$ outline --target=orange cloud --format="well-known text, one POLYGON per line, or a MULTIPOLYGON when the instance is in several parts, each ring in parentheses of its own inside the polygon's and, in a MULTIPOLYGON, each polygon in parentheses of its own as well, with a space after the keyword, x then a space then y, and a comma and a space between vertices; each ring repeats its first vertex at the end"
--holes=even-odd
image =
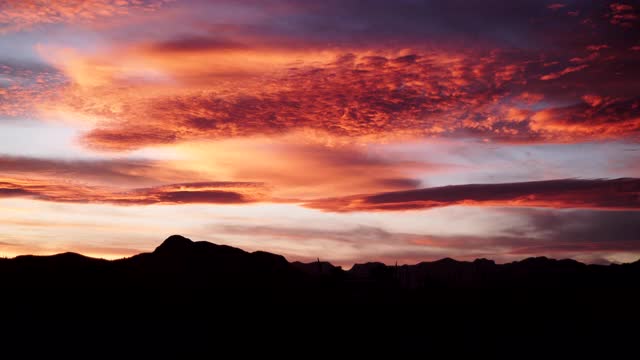
MULTIPOLYGON (((120 247, 116 245, 112 246, 107 245, 99 246, 84 244, 71 244, 47 243, 43 246, 42 242, 35 241, 26 243, 22 242, 16 243, 4 242, 0 241, 0 257, 14 257, 27 254, 34 255, 49 255, 58 254, 66 252, 74 252, 82 254, 86 256, 108 259, 117 259, 134 255, 145 252, 134 247, 120 247)), ((53 224, 48 222, 36 223, 28 223, 23 225, 34 227, 45 227, 49 228, 61 225, 65 226, 69 224, 53 224)), ((19 223, 10 222, 13 224, 20 225, 19 223)), ((79 224, 72 224, 76 226, 79 224)))
POLYGON ((636 99, 621 100, 615 99, 605 99, 596 95, 586 95, 583 103, 562 108, 555 108, 543 110, 534 114, 531 118, 531 128, 536 131, 545 132, 552 134, 557 134, 556 138, 563 140, 570 140, 576 137, 587 137, 604 139, 609 138, 617 138, 636 133, 640 127, 640 100, 636 99))
POLYGON ((326 211, 338 212, 418 210, 455 205, 529 207, 563 208, 620 209, 640 209, 640 179, 629 178, 610 180, 589 180, 569 179, 512 183, 459 185, 366 195, 359 195, 310 201, 305 206, 326 211))
POLYGON ((334 51, 296 52, 273 49, 245 49, 189 42, 180 46, 175 44, 125 50, 124 54, 87 58, 63 52, 57 63, 75 84, 63 90, 61 98, 40 107, 46 110, 94 120, 96 126, 84 137, 84 143, 93 148, 119 151, 185 141, 259 135, 278 135, 297 130, 311 129, 335 136, 380 141, 396 138, 432 136, 471 129, 491 132, 495 121, 494 112, 497 102, 508 94, 508 87, 522 81, 524 65, 501 60, 495 55, 480 57, 465 53, 429 52, 373 52, 347 53, 334 51))
POLYGON ((23 157, 0 155, 0 173, 6 177, 24 178, 54 181, 66 181, 70 180, 102 186, 124 187, 137 186, 154 186, 165 183, 205 180, 202 176, 196 172, 177 168, 173 162, 169 161, 133 160, 120 159, 108 160, 64 160, 23 157))
MULTIPOLYGON (((386 191, 412 189, 420 186, 419 176, 453 170, 452 166, 448 164, 386 156, 384 151, 369 147, 344 144, 327 144, 318 139, 314 145, 297 138, 313 136, 293 134, 275 139, 260 137, 212 142, 190 143, 171 148, 176 159, 162 161, 154 160, 118 159, 106 160, 68 160, 7 156, 0 156, 0 171, 9 183, 17 186, 7 186, 2 190, 5 196, 32 196, 53 201, 105 202, 119 203, 152 202, 169 203, 180 200, 169 195, 153 200, 149 195, 157 190, 164 190, 163 184, 200 182, 206 183, 213 179, 224 179, 231 183, 264 183, 270 195, 267 200, 278 202, 284 199, 306 199, 323 195, 340 196, 359 191, 386 191), (140 192, 134 189, 144 187, 140 192)), ((187 203, 188 196, 194 196, 193 200, 204 199, 202 192, 175 195, 187 203)))
POLYGON ((175 148, 181 158, 180 167, 211 179, 224 179, 239 181, 267 182, 272 189, 273 196, 280 198, 308 198, 326 195, 337 196, 351 194, 357 191, 386 191, 412 189, 420 186, 419 176, 453 170, 451 165, 424 160, 418 161, 388 156, 372 147, 335 143, 323 143, 319 138, 312 144, 299 139, 305 137, 310 138, 314 134, 292 134, 274 139, 255 137, 213 142, 192 143, 181 145, 175 148))
POLYGON ((453 170, 453 166, 424 160, 420 161, 385 155, 384 151, 375 147, 323 142, 319 139, 313 144, 297 139, 301 137, 311 138, 312 134, 300 135, 293 134, 275 139, 262 137, 185 144, 171 148, 173 159, 164 160, 118 159, 102 160, 98 159, 68 160, 0 155, 0 173, 7 179, 28 179, 46 184, 75 183, 90 187, 127 190, 132 188, 155 187, 165 184, 192 182, 206 182, 212 179, 224 179, 231 182, 267 183, 275 198, 306 198, 326 195, 339 196, 365 190, 373 192, 412 189, 420 186, 419 176, 453 170))
POLYGON ((26 197, 44 201, 90 203, 107 203, 119 205, 181 204, 192 204, 196 203, 211 204, 241 204, 262 201, 267 198, 267 191, 262 184, 256 183, 224 182, 210 182, 177 184, 148 188, 133 189, 126 191, 121 191, 105 187, 89 186, 71 182, 53 182, 45 180, 23 179, 0 178, 0 197, 26 197))
POLYGON ((233 37, 211 32, 198 35, 171 35, 161 40, 126 42, 89 53, 47 45, 39 48, 41 55, 66 76, 67 82, 39 97, 31 106, 39 111, 41 117, 77 122, 88 129, 79 141, 89 148, 100 151, 129 151, 147 147, 255 136, 278 137, 288 134, 323 134, 328 142, 380 143, 408 139, 439 137, 467 137, 513 143, 557 141, 575 142, 617 137, 633 138, 639 132, 633 119, 638 110, 634 107, 621 117, 612 108, 597 114, 586 107, 575 105, 562 112, 557 106, 582 101, 591 102, 592 93, 610 94, 621 102, 632 101, 636 88, 632 59, 621 58, 613 43, 601 39, 582 44, 562 61, 549 61, 548 55, 491 50, 421 47, 403 50, 346 46, 324 47, 262 42, 244 35, 233 37), (556 118, 559 111, 576 120, 569 126, 556 118), (630 74, 624 78, 605 76, 612 71, 630 74), (553 68, 546 66, 560 63, 576 65, 553 68), (613 124, 603 131, 602 123, 613 124))
MULTIPOLYGON (((585 64, 573 67, 568 67, 558 72, 556 72, 544 75, 545 76, 540 77, 540 80, 554 80, 568 74, 580 71, 588 67, 589 65, 585 64)), ((582 62, 582 59, 580 59, 580 62, 582 62)))

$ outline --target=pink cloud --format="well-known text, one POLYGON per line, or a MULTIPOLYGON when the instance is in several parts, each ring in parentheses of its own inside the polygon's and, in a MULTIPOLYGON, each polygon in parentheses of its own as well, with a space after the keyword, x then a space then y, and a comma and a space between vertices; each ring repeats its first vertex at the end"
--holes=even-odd
POLYGON ((594 52, 609 48, 609 46, 605 44, 593 44, 595 45, 590 45, 585 48, 589 51, 590 51, 594 52))
POLYGON ((4 0, 1 5, 0 18, 0 34, 13 31, 18 31, 42 24, 67 23, 83 22, 88 23, 97 22, 104 18, 128 15, 132 12, 137 11, 147 12, 156 10, 163 5, 174 0, 59 0, 55 1, 41 0, 4 0))

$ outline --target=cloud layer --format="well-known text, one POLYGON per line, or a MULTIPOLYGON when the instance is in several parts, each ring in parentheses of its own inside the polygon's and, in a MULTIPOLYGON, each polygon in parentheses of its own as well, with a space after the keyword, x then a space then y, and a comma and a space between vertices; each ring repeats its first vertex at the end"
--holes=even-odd
POLYGON ((363 211, 383 211, 416 210, 456 205, 481 206, 498 206, 609 209, 640 209, 640 179, 628 178, 627 179, 595 180, 568 179, 514 183, 458 185, 366 195, 359 195, 337 198, 323 199, 307 202, 305 206, 326 211, 342 212, 363 211))
POLYGON ((199 175, 193 172, 172 168, 169 162, 163 161, 124 159, 98 160, 66 160, 0 155, 0 172, 4 178, 8 177, 38 179, 46 181, 74 181, 98 185, 109 185, 114 187, 141 186, 157 185, 169 182, 193 180, 198 180, 199 175))
MULTIPOLYGON (((357 0, 317 3, 282 0, 268 3, 188 2, 171 4, 173 10, 130 25, 158 28, 160 21, 198 24, 169 31, 161 29, 145 36, 127 37, 114 30, 106 44, 90 50, 46 43, 37 48, 44 60, 64 77, 64 81, 43 78, 34 85, 4 88, 4 113, 16 112, 15 99, 33 99, 29 105, 21 102, 19 108, 30 108, 44 118, 59 118, 91 125, 81 141, 91 149, 122 151, 184 142, 254 136, 279 136, 295 131, 310 131, 333 141, 382 142, 401 139, 463 138, 512 143, 576 142, 624 139, 637 142, 640 131, 640 71, 638 67, 636 3, 601 3, 541 4, 537 1, 520 1, 517 7, 506 1, 491 0, 481 9, 471 9, 463 2, 371 1, 365 6, 357 0)), ((104 2, 121 7, 158 8, 154 2, 104 2)))
MULTIPOLYGON (((396 232, 373 226, 361 226, 343 229, 328 229, 300 226, 296 227, 243 225, 226 225, 211 228, 216 234, 264 239, 277 239, 298 244, 302 248, 323 248, 340 249, 331 259, 347 266, 360 261, 383 261, 389 264, 398 263, 413 263, 450 257, 472 260, 481 257, 489 258, 502 262, 533 256, 547 256, 557 258, 572 257, 595 263, 610 262, 606 258, 612 254, 627 253, 640 254, 640 239, 636 236, 640 230, 640 212, 632 211, 555 210, 550 209, 498 209, 507 217, 516 214, 522 219, 519 225, 505 224, 500 234, 464 235, 425 233, 396 232)), ((314 260, 316 256, 305 258, 303 254, 289 251, 290 257, 310 261, 314 260)), ((457 225, 456 221, 452 218, 452 225, 457 225)))
MULTIPOLYGON (((566 142, 637 137, 640 121, 640 100, 632 93, 637 85, 630 83, 624 94, 617 95, 598 94, 603 83, 584 91, 582 81, 602 71, 583 64, 548 73, 539 59, 532 61, 531 55, 491 52, 425 51, 396 54, 336 52, 328 59, 318 63, 320 56, 303 59, 300 64, 265 63, 256 75, 252 65, 231 70, 231 79, 225 79, 218 73, 208 73, 207 62, 181 66, 180 73, 170 64, 161 63, 158 71, 168 77, 122 83, 117 74, 106 74, 105 83, 74 86, 62 90, 62 99, 56 99, 53 108, 57 111, 97 120, 95 128, 87 133, 83 141, 88 147, 118 151, 197 140, 261 135, 278 136, 292 131, 311 130, 328 137, 358 139, 362 142, 377 142, 395 139, 439 137, 470 137, 515 143, 557 141, 566 142), (178 91, 170 81, 184 82, 178 91), (209 84, 193 83, 209 78, 209 84), (202 74, 196 81, 192 73, 202 74)), ((230 56, 226 50, 216 50, 212 53, 173 54, 171 62, 197 56, 219 63, 230 56)), ((236 55, 254 58, 288 56, 289 54, 250 51, 236 55)), ((71 75, 76 69, 62 69, 71 75)))
POLYGON ((0 197, 4 198, 15 197, 24 197, 44 201, 82 203, 105 203, 117 205, 142 205, 161 204, 165 205, 188 204, 243 204, 265 200, 267 191, 262 184, 250 183, 216 182, 194 183, 174 184, 149 188, 140 188, 123 191, 111 188, 85 185, 69 182, 54 183, 50 181, 46 181, 27 179, 0 179, 0 197))

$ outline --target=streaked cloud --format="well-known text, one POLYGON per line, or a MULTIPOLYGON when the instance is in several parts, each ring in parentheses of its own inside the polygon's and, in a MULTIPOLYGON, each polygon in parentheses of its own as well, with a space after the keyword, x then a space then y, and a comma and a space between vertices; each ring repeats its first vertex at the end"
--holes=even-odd
POLYGON ((540 79, 543 80, 553 80, 561 77, 568 74, 580 71, 588 67, 589 66, 585 64, 577 66, 569 67, 568 67, 558 72, 547 74, 541 77, 540 79))
POLYGON ((503 206, 557 208, 618 209, 640 209, 640 180, 632 178, 627 179, 595 180, 567 179, 514 183, 457 185, 404 191, 323 199, 307 202, 304 206, 329 211, 343 212, 360 211, 391 211, 427 209, 445 206, 459 205, 476 206, 503 206))
MULTIPOLYGON (((343 229, 325 229, 301 226, 295 227, 252 225, 226 225, 211 227, 216 233, 231 236, 244 236, 267 240, 272 239, 337 248, 346 247, 357 257, 340 259, 339 263, 349 266, 356 261, 381 261, 391 264, 397 262, 401 264, 436 260, 446 257, 470 260, 480 257, 486 257, 504 262, 529 256, 547 256, 556 258, 577 257, 583 261, 600 263, 614 261, 615 254, 628 253, 640 254, 640 243, 636 235, 640 229, 640 213, 631 211, 554 210, 550 209, 498 209, 506 215, 518 215, 523 221, 519 224, 505 225, 501 234, 469 235, 439 234, 429 233, 428 229, 423 233, 396 232, 373 226, 359 226, 343 229)), ((311 261, 315 259, 313 255, 307 258, 293 255, 293 258, 311 261)))
POLYGON ((214 182, 174 184, 155 187, 124 190, 86 185, 70 182, 54 182, 43 180, 0 178, 0 197, 24 197, 44 201, 82 203, 106 203, 118 205, 183 204, 245 204, 264 200, 268 191, 262 184, 248 183, 214 182))
POLYGON ((87 183, 117 186, 146 185, 156 185, 177 180, 198 179, 198 173, 179 170, 171 167, 170 163, 161 161, 126 159, 101 160, 97 159, 89 160, 67 160, 25 157, 0 155, 0 171, 5 178, 10 176, 34 179, 40 179, 56 181, 77 181, 87 183))

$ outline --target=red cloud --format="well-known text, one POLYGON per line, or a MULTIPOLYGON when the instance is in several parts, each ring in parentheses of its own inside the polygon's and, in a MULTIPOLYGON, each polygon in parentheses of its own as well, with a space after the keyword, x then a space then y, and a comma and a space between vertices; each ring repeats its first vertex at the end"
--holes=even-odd
MULTIPOLYGON (((509 95, 509 89, 523 82, 524 64, 517 61, 507 62, 493 55, 478 58, 469 54, 451 54, 439 52, 429 52, 398 56, 344 54, 318 62, 311 57, 308 62, 278 70, 281 64, 273 64, 274 70, 268 70, 261 76, 247 77, 245 72, 258 71, 250 67, 241 70, 233 82, 219 81, 219 74, 207 74, 205 63, 189 71, 181 70, 174 75, 186 84, 182 90, 161 91, 162 84, 124 84, 120 87, 110 86, 112 75, 105 74, 106 85, 69 87, 61 99, 56 99, 52 106, 59 107, 62 103, 64 111, 103 120, 84 137, 84 143, 93 148, 112 150, 128 150, 147 146, 194 140, 259 135, 277 135, 293 131, 310 129, 338 137, 348 137, 374 141, 393 138, 432 136, 468 130, 492 133, 495 129, 499 137, 511 124, 502 124, 496 129, 492 126, 497 120, 495 113, 500 99, 509 95), (203 75, 193 81, 192 71, 203 75), (199 83, 209 77, 207 86, 199 83), (192 91, 203 86, 206 90, 192 91)), ((254 54, 256 58, 286 56, 266 53, 267 55, 254 54)), ((214 60, 228 56, 226 52, 214 56, 214 60)), ((92 76, 92 83, 104 77, 92 76)), ((174 55, 170 63, 164 65, 173 68, 174 55)))
MULTIPOLYGON (((41 117, 77 121, 90 126, 80 141, 94 150, 126 151, 153 146, 205 140, 219 140, 233 137, 278 136, 292 132, 322 134, 331 142, 343 139, 359 143, 384 142, 407 138, 460 137, 516 143, 558 141, 576 142, 598 140, 612 136, 634 138, 639 131, 626 116, 622 125, 616 111, 594 114, 580 106, 571 107, 571 118, 600 119, 579 124, 580 132, 573 127, 555 126, 560 120, 546 121, 546 115, 558 113, 558 107, 579 103, 587 95, 594 94, 623 102, 634 98, 638 92, 637 53, 629 51, 632 36, 618 36, 629 30, 609 27, 609 32, 599 31, 589 38, 575 38, 572 28, 548 18, 549 24, 521 24, 527 31, 514 33, 511 40, 533 35, 531 47, 505 50, 503 45, 487 42, 464 48, 453 41, 447 45, 418 42, 410 36, 399 46, 391 47, 381 42, 352 43, 344 40, 328 47, 325 42, 284 36, 269 24, 260 25, 275 31, 259 34, 256 27, 233 24, 180 34, 159 32, 151 39, 118 42, 90 53, 43 46, 38 48, 41 55, 67 76, 66 82, 53 91, 23 92, 0 89, 0 108, 5 107, 5 113, 35 108, 41 117), (541 35, 542 30, 554 29, 557 24, 558 36, 541 35), (602 122, 613 124, 613 130, 602 132, 602 122), (35 98, 31 104, 13 100, 31 98, 35 98)), ((597 21, 606 22, 601 11, 634 12, 630 5, 619 4, 609 7, 585 7, 583 11, 597 21)), ((368 16, 366 11, 350 1, 349 5, 361 10, 349 16, 368 16)), ((311 8, 302 5, 291 16, 298 16, 311 8)), ((185 5, 185 14, 202 8, 198 6, 185 5)), ((542 5, 532 3, 542 14, 551 15, 542 5)), ((331 4, 318 6, 318 10, 335 10, 331 4)), ((267 6, 266 20, 274 16, 272 7, 267 6)), ((521 22, 500 17, 510 26, 521 22)), ((445 40, 456 37, 445 32, 442 36, 445 40)), ((297 25, 310 33, 306 23, 297 25)), ((558 9, 562 4, 551 4, 549 8, 558 9)), ((376 2, 377 6, 386 7, 386 2, 376 2)))
POLYGON ((585 95, 584 103, 561 108, 554 108, 543 110, 534 114, 531 119, 531 128, 536 131, 560 134, 565 134, 566 140, 577 137, 608 138, 622 137, 637 132, 640 127, 640 99, 621 100, 607 99, 594 95, 585 95))
POLYGON ((535 207, 566 208, 621 209, 640 209, 640 179, 629 178, 610 180, 587 180, 569 179, 515 183, 459 185, 404 191, 323 199, 307 202, 305 206, 326 211, 339 212, 416 210, 455 205, 535 207))
POLYGON ((547 8, 554 10, 555 10, 566 7, 566 5, 561 3, 555 3, 548 5, 547 8))
POLYGON ((632 11, 633 9, 633 7, 631 5, 618 3, 611 3, 610 6, 611 10, 615 12, 619 12, 632 11))
MULTIPOLYGON (((614 127, 604 132, 598 122, 585 121, 580 132, 561 126, 545 126, 545 115, 558 112, 555 104, 577 102, 594 92, 615 93, 621 102, 635 92, 637 72, 629 60, 612 58, 617 52, 612 49, 606 57, 596 51, 568 57, 567 61, 577 64, 550 72, 547 60, 530 61, 521 53, 439 50, 427 49, 397 52, 329 50, 325 52, 311 51, 307 53, 264 47, 244 47, 214 38, 179 38, 168 41, 121 48, 97 56, 82 56, 75 53, 50 51, 60 69, 70 77, 71 84, 60 88, 50 100, 37 106, 45 113, 64 114, 73 119, 86 119, 96 125, 82 137, 82 143, 95 150, 127 151, 145 147, 203 140, 219 140, 233 137, 276 136, 292 133, 324 134, 331 141, 342 139, 364 143, 431 137, 470 137, 507 142, 581 141, 599 139, 612 135, 630 138, 637 134, 638 128, 621 124, 617 112, 608 110, 595 114, 580 106, 569 107, 571 117, 589 119, 595 116, 614 127), (628 73, 624 78, 605 76, 612 71, 628 73), (534 103, 544 98, 547 108, 542 109, 534 103)), ((606 45, 584 45, 579 48, 601 49, 606 45)), ((632 108, 625 118, 634 116, 632 108)))
POLYGON ((633 6, 626 4, 618 3, 610 4, 610 13, 607 15, 611 24, 620 26, 628 28, 631 28, 638 19, 638 16, 633 6))

